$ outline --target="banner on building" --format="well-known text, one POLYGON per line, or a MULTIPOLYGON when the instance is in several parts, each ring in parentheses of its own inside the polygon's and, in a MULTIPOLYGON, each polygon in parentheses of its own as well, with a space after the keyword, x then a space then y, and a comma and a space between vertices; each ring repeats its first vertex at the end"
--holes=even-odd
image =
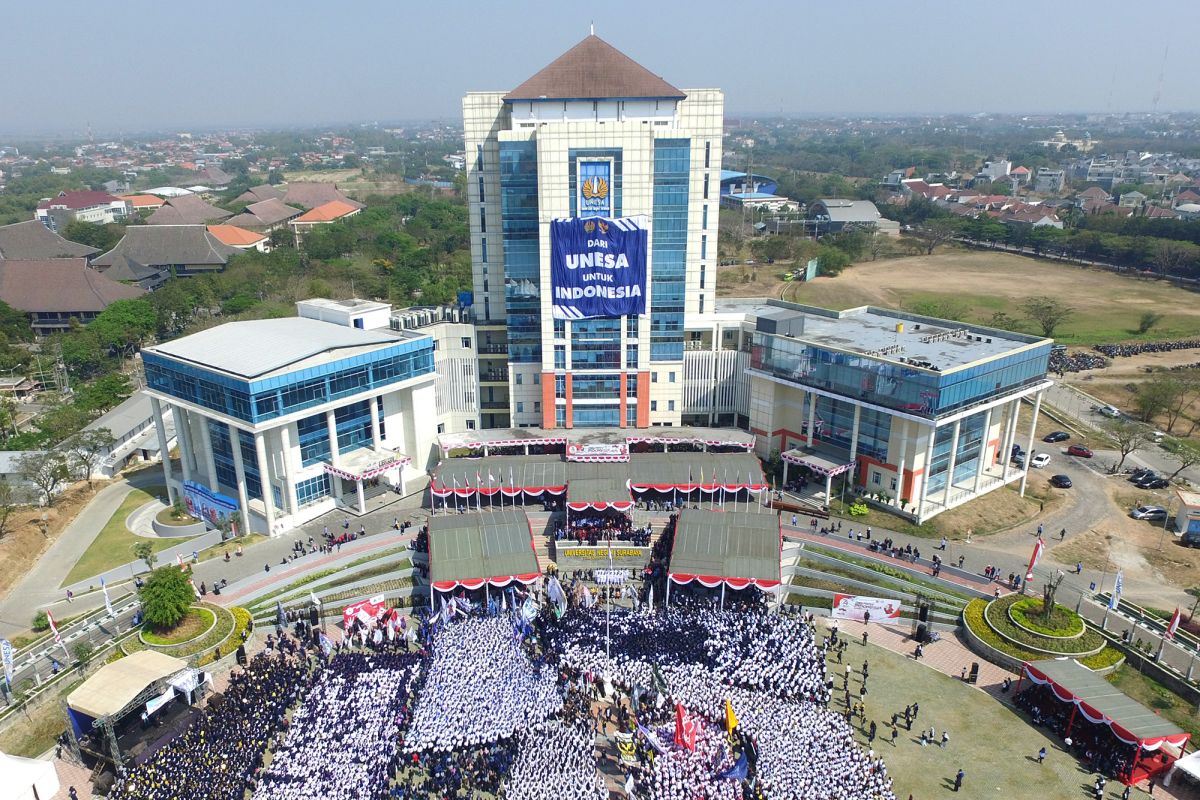
POLYGON ((184 500, 187 511, 192 516, 202 520, 214 527, 220 527, 221 521, 236 514, 238 510, 238 503, 236 499, 211 490, 206 486, 195 481, 185 480, 183 484, 184 500))
POLYGON ((864 620, 865 612, 869 612, 869 621, 888 624, 900 624, 901 603, 895 599, 858 596, 834 593, 831 617, 841 619, 864 620))
POLYGON ((591 217, 609 217, 613 216, 612 193, 612 160, 578 160, 577 165, 577 199, 578 216, 582 218, 591 217))
POLYGON ((644 216, 614 218, 605 217, 556 219, 551 222, 551 279, 554 319, 616 318, 625 315, 641 315, 646 313, 648 218, 644 216))

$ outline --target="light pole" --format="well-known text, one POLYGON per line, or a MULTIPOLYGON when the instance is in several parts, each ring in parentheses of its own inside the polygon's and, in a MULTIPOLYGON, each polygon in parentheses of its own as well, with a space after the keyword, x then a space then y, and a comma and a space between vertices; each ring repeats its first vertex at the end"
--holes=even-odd
POLYGON ((1158 550, 1161 551, 1162 549, 1170 519, 1170 510, 1171 504, 1170 499, 1168 499, 1162 529, 1158 546, 1158 550))

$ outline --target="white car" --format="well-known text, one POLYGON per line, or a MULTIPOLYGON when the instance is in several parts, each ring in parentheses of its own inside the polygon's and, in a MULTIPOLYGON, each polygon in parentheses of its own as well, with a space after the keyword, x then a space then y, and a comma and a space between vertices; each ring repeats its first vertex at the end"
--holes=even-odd
POLYGON ((1041 452, 1033 457, 1030 463, 1033 468, 1043 468, 1049 464, 1051 460, 1050 455, 1041 452))
POLYGON ((1097 412, 1104 416, 1115 419, 1121 416, 1120 410, 1115 407, 1110 405, 1106 405, 1099 408, 1097 412))

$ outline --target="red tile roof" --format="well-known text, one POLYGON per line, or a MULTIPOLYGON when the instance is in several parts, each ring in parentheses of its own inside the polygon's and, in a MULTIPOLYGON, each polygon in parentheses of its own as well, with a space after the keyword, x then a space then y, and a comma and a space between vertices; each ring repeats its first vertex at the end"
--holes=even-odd
POLYGON ((247 230, 233 225, 210 225, 206 227, 210 233, 223 243, 234 247, 246 247, 254 245, 267 238, 265 235, 247 230))
POLYGON ((684 93, 598 37, 590 35, 506 95, 505 100, 633 98, 685 98, 684 93))
POLYGON ((100 205, 107 205, 119 199, 108 193, 103 191, 74 191, 70 192, 61 192, 57 197, 41 201, 36 208, 44 210, 52 208, 64 208, 72 210, 84 209, 100 205))
POLYGON ((338 200, 334 200, 319 206, 294 219, 293 222, 300 223, 311 223, 330 222, 353 213, 359 210, 356 206, 338 200))

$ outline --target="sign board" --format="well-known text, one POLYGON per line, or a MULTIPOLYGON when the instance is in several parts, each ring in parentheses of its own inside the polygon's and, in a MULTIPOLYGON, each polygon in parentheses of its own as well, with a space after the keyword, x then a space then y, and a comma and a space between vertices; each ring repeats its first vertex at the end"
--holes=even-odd
MULTIPOLYGON (((610 550, 608 546, 576 546, 563 541, 556 544, 555 563, 560 571, 583 569, 590 570, 607 569, 610 550)), ((643 570, 649 563, 651 547, 619 546, 611 547, 613 568, 643 570)))
POLYGON ((597 217, 556 219, 550 222, 552 313, 555 319, 611 318, 646 314, 648 239, 648 216, 622 218, 597 217))
POLYGON ((577 165, 577 204, 579 218, 596 217, 610 217, 613 213, 612 195, 613 189, 611 160, 578 160, 577 165))
POLYGON ((814 280, 818 272, 818 259, 814 258, 808 261, 806 265, 804 281, 806 282, 814 280))
POLYGON ((184 501, 188 513, 214 527, 219 527, 222 520, 237 514, 239 506, 236 499, 214 491, 202 484, 186 479, 183 483, 184 501))
POLYGON ((863 621, 865 611, 870 613, 870 622, 890 624, 900 624, 901 602, 893 599, 857 596, 835 593, 832 606, 831 617, 841 619, 849 619, 863 621))
POLYGON ((628 461, 628 445, 624 443, 592 443, 588 444, 576 443, 568 443, 566 450, 566 457, 568 461, 628 461))

